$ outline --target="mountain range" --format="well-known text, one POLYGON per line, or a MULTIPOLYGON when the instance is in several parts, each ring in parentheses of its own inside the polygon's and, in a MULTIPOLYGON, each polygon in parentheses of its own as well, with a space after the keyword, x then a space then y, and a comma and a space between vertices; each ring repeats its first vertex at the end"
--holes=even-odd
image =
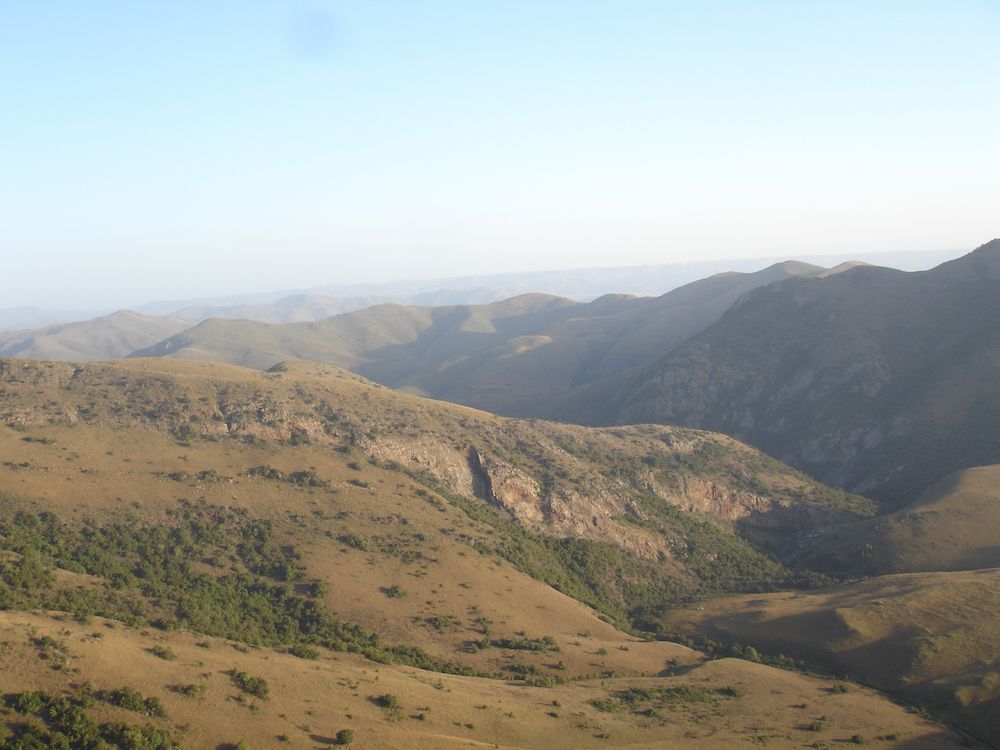
POLYGON ((635 632, 634 627, 701 592, 735 592, 829 583, 822 575, 788 567, 767 551, 769 534, 787 536, 871 516, 870 502, 829 489, 725 436, 681 428, 643 427, 601 429, 517 420, 395 392, 333 367, 289 361, 264 372, 205 362, 142 359, 85 365, 0 359, 0 629, 5 707, 0 718, 12 743, 78 747, 90 736, 124 748, 331 746, 353 739, 373 748, 444 747, 472 743, 531 748, 722 746, 752 742, 788 749, 807 741, 894 736, 898 748, 960 747, 962 735, 859 686, 842 695, 835 680, 769 667, 751 653, 725 658, 635 632))
MULTIPOLYGON (((0 336, 0 627, 0 747, 94 746, 145 747, 330 746, 354 741, 378 748, 493 743, 521 748, 811 746, 872 743, 904 750, 997 745, 1000 701, 1000 548, 994 535, 1000 509, 1000 239, 920 273, 854 263, 829 268, 788 261, 751 273, 719 273, 654 297, 611 294, 586 302, 540 292, 473 304, 377 304, 320 320, 274 323, 216 317, 192 324, 207 308, 171 318, 130 312, 0 336)), ((338 302, 309 295, 269 307, 271 315, 323 314, 338 302)))
MULTIPOLYGON (((889 507, 906 505, 953 470, 1000 461, 1000 445, 987 438, 1000 424, 1000 398, 995 390, 1000 312, 999 246, 996 240, 959 259, 920 273, 849 263, 830 269, 787 261, 753 273, 720 273, 652 298, 609 294, 586 304, 553 295, 530 294, 490 303, 433 306, 382 304, 316 321, 281 324, 211 318, 191 327, 185 319, 147 317, 125 312, 83 323, 5 334, 0 340, 0 354, 81 361, 131 356, 203 359, 264 369, 291 358, 335 364, 393 388, 517 417, 544 417, 585 424, 669 423, 705 428, 732 434, 827 483, 873 497, 889 507)), ((324 301, 304 297, 286 310, 290 316, 303 306, 324 301)))
POLYGON ((574 403, 565 413, 593 423, 667 422, 719 430, 738 437, 828 483, 866 494, 888 503, 907 503, 950 472, 966 467, 1000 462, 1000 343, 1000 240, 995 240, 960 258, 924 272, 906 273, 888 268, 862 267, 823 279, 798 278, 754 290, 741 299, 715 324, 637 373, 623 374, 590 394, 594 404, 574 403))
POLYGON ((150 345, 189 327, 190 322, 177 318, 141 315, 130 311, 120 311, 109 315, 88 320, 51 325, 40 329, 21 331, 0 332, 0 356, 67 361, 90 361, 125 357, 138 348, 150 345))
MULTIPOLYGON (((378 304, 392 303, 410 305, 482 304, 528 293, 546 293, 581 301, 589 301, 610 293, 624 293, 640 296, 657 296, 683 285, 717 273, 733 271, 751 272, 781 260, 777 257, 677 263, 641 266, 573 269, 372 283, 328 285, 300 289, 188 299, 163 300, 130 305, 128 309, 143 315, 177 317, 196 323, 211 317, 242 318, 272 323, 283 323, 316 320, 378 304)), ((28 306, 0 308, 0 331, 20 331, 106 316, 115 310, 102 304, 99 309, 83 310, 57 309, 28 306)), ((867 262, 908 270, 924 269, 960 254, 957 250, 945 251, 885 252, 863 253, 855 256, 867 262)), ((844 256, 810 256, 810 262, 819 265, 839 265, 844 256)))
POLYGON ((799 275, 824 276, 832 271, 798 262, 784 262, 754 273, 724 273, 687 285, 656 298, 608 295, 586 304, 551 295, 529 294, 490 304, 435 307, 379 305, 318 322, 276 326, 247 321, 210 320, 132 355, 206 359, 265 369, 280 361, 295 358, 337 364, 393 388, 515 416, 537 416, 571 389, 652 361, 655 357, 715 322, 738 298, 754 288, 799 275))

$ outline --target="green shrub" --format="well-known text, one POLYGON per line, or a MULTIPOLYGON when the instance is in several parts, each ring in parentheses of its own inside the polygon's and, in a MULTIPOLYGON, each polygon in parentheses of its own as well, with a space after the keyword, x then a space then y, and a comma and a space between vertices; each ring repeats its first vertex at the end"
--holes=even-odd
POLYGON ((147 650, 162 660, 172 661, 177 659, 177 655, 170 649, 160 645, 156 645, 147 650))
POLYGON ((287 649, 288 653, 302 659, 315 660, 319 658, 320 652, 316 649, 304 644, 295 644, 287 649))
POLYGON ((254 676, 242 671, 238 671, 232 674, 232 678, 235 685, 241 690, 246 693, 263 700, 267 700, 269 693, 269 687, 265 679, 258 676, 254 676))
POLYGON ((155 717, 166 717, 166 711, 157 697, 149 697, 145 698, 138 692, 126 686, 114 690, 107 694, 106 699, 109 703, 122 708, 155 717))
MULTIPOLYGON (((435 659, 421 649, 410 645, 384 646, 375 632, 338 619, 314 597, 296 593, 306 582, 298 565, 299 554, 294 547, 278 545, 270 522, 247 518, 247 512, 203 503, 185 503, 171 512, 170 523, 151 525, 134 518, 103 525, 69 526, 50 513, 28 513, 0 507, 0 546, 21 555, 21 561, 0 563, 0 608, 72 611, 82 609, 130 624, 147 625, 155 620, 159 627, 184 629, 250 644, 277 647, 301 644, 355 652, 381 663, 396 663, 454 674, 475 674, 474 670, 457 663, 435 659), (51 566, 104 578, 105 587, 84 590, 57 587, 51 566), (196 572, 192 566, 198 561, 218 567, 214 572, 196 572)), ((58 649, 40 646, 40 655, 55 662, 65 661, 58 649)), ((366 541, 355 538, 360 546, 367 547, 366 541)), ((321 593, 314 584, 309 593, 321 593)))
POLYGON ((181 684, 168 686, 168 689, 178 694, 188 698, 199 698, 203 696, 206 690, 206 685, 202 684, 181 684))
POLYGON ((180 745, 169 733, 148 725, 129 725, 118 723, 97 724, 86 711, 93 703, 85 697, 80 699, 57 697, 45 692, 15 694, 7 702, 16 710, 36 717, 42 723, 16 723, 4 729, 0 726, 0 748, 7 750, 41 750, 45 748, 96 750, 100 748, 117 748, 121 750, 180 750, 180 745))
POLYGON ((338 537, 339 541, 353 548, 361 550, 368 550, 368 541, 352 533, 347 533, 338 537))
POLYGON ((401 703, 398 697, 390 693, 386 693, 375 698, 374 701, 379 707, 391 710, 399 710, 401 707, 401 703))

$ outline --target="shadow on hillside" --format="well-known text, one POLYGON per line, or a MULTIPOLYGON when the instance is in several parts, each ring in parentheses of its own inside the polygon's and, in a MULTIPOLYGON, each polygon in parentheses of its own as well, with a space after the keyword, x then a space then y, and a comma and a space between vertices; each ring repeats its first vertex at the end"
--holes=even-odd
POLYGON ((313 742, 317 742, 321 745, 331 746, 340 744, 336 738, 315 734, 310 734, 309 737, 313 742))
MULTIPOLYGON (((954 734, 942 731, 927 734, 921 737, 906 739, 892 745, 894 750, 944 750, 948 748, 983 748, 996 747, 978 741, 958 737, 954 734)), ((835 740, 836 744, 853 744, 849 738, 835 740)))
POLYGON ((666 677, 683 676, 705 664, 702 662, 694 662, 694 663, 670 666, 657 673, 656 677, 666 677))

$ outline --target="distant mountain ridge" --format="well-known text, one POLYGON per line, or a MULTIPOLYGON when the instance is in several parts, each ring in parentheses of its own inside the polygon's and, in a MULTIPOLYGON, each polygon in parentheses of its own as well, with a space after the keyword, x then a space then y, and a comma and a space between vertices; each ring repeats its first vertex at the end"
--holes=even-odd
MULTIPOLYGON (((116 306, 149 316, 179 317, 197 323, 210 317, 245 318, 275 323, 315 320, 377 304, 391 303, 414 305, 483 304, 529 293, 547 293, 582 301, 590 301, 605 295, 622 293, 634 296, 657 296, 686 284, 722 272, 753 272, 782 260, 776 256, 722 260, 682 262, 641 266, 572 269, 370 283, 327 285, 307 288, 195 298, 164 300, 116 306)), ((24 330, 91 319, 109 314, 115 309, 103 302, 94 309, 61 309, 27 306, 0 308, 0 331, 24 330)), ((921 270, 958 256, 962 250, 936 251, 849 253, 864 262, 908 270, 921 270)), ((845 255, 807 256, 805 260, 816 265, 835 266, 843 262, 845 255)))
MULTIPOLYGON (((289 297, 302 295, 395 302, 402 304, 429 305, 486 303, 529 293, 544 293, 584 302, 609 294, 625 293, 634 296, 658 296, 684 285, 721 273, 731 272, 752 273, 765 267, 786 261, 788 257, 761 256, 753 258, 734 258, 719 260, 698 260, 647 265, 577 268, 543 271, 510 272, 428 279, 411 279, 387 282, 323 285, 308 288, 190 300, 163 300, 135 306, 137 312, 153 315, 175 315, 179 310, 205 307, 219 309, 239 306, 268 305, 289 297), (476 299, 471 297, 434 300, 424 296, 443 292, 474 294, 479 290, 488 290, 496 294, 492 299, 476 299)), ((926 269, 963 254, 966 250, 871 252, 800 256, 808 263, 824 267, 840 265, 848 258, 909 271, 926 269)))
POLYGON ((399 304, 437 306, 452 304, 483 304, 500 300, 510 296, 489 288, 483 287, 469 290, 455 290, 441 289, 413 295, 391 296, 355 296, 341 297, 315 293, 304 293, 285 296, 273 302, 249 303, 225 306, 197 305, 182 308, 171 313, 171 316, 199 323, 210 318, 241 319, 277 324, 316 321, 381 304, 399 304))
POLYGON ((790 260, 753 273, 727 273, 700 280, 656 298, 607 295, 587 304, 544 294, 529 294, 490 304, 431 307, 381 305, 316 322, 275 326, 247 321, 209 320, 153 346, 136 351, 133 356, 172 357, 213 360, 263 369, 290 358, 320 361, 348 368, 383 385, 514 416, 540 416, 560 397, 581 385, 645 364, 715 322, 737 299, 754 288, 797 276, 820 276, 828 269, 790 260))
POLYGON ((71 322, 90 319, 102 315, 105 311, 83 310, 62 310, 48 309, 35 306, 21 306, 0 309, 0 332, 34 329, 71 322))
POLYGON ((925 272, 909 273, 878 267, 855 268, 826 279, 796 278, 749 292, 716 323, 644 369, 609 382, 588 395, 592 402, 570 404, 562 416, 597 423, 665 422, 712 429, 734 435, 824 481, 897 504, 906 503, 950 471, 1000 460, 1000 315, 1000 240, 994 240, 964 257, 925 272))
MULTIPOLYGON (((210 360, 264 369, 287 359, 305 359, 341 366, 392 388, 519 417, 543 417, 587 424, 674 423, 729 433, 828 483, 871 496, 893 507, 904 506, 945 475, 970 466, 1000 463, 1000 446, 990 437, 1000 431, 1000 247, 996 240, 965 256, 927 271, 913 273, 846 262, 830 270, 791 260, 750 274, 730 272, 700 280, 654 298, 612 293, 585 304, 553 295, 529 294, 491 303, 436 306, 379 305, 317 321, 276 324, 212 318, 190 328, 188 321, 123 314, 51 330, 0 336, 0 353, 25 357, 90 360, 130 355, 210 360)), ((325 301, 307 297, 294 300, 289 309, 325 301)))
POLYGON ((135 349, 143 347, 183 330, 191 325, 186 321, 174 318, 147 316, 130 311, 120 311, 110 315, 90 320, 54 325, 41 329, 0 333, 0 356, 14 356, 26 358, 67 361, 87 361, 122 358, 135 349))

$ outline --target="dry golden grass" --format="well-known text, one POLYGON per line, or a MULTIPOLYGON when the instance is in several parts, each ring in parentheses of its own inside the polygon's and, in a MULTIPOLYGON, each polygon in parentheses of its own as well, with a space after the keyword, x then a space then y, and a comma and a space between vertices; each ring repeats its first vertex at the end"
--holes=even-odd
POLYGON ((1000 650, 1000 570, 889 575, 821 591, 718 598, 665 615, 665 625, 669 631, 752 645, 771 654, 781 653, 820 664, 906 698, 958 722, 983 737, 1000 737, 1000 650))
POLYGON ((803 557, 803 562, 849 573, 866 574, 930 571, 963 570, 1000 566, 1000 542, 996 530, 1000 524, 1000 466, 994 465, 967 469, 950 475, 932 487, 914 504, 894 513, 847 526, 834 528, 820 536, 803 557))
MULTIPOLYGON (((910 748, 957 747, 958 738, 866 689, 831 695, 830 682, 737 660, 705 661, 703 655, 677 644, 643 641, 619 631, 588 607, 538 581, 496 555, 481 554, 472 543, 496 532, 401 471, 370 462, 358 447, 345 451, 344 435, 365 428, 362 445, 427 439, 462 448, 470 439, 502 451, 508 440, 525 444, 524 465, 566 467, 565 486, 608 488, 614 483, 599 472, 602 460, 623 460, 660 440, 638 428, 600 430, 504 421, 491 415, 394 393, 342 374, 299 364, 282 373, 263 373, 200 363, 138 361, 125 366, 18 365, 4 388, 0 418, 17 428, 0 428, 0 481, 5 507, 50 511, 69 523, 134 518, 149 524, 168 523, 168 513, 187 499, 241 510, 273 523, 277 542, 296 545, 308 578, 326 583, 325 604, 340 617, 377 631, 385 644, 409 644, 488 673, 517 663, 568 682, 551 687, 531 687, 502 679, 459 677, 369 662, 352 655, 323 651, 316 662, 267 649, 246 649, 198 634, 131 629, 96 619, 87 625, 38 613, 0 612, 0 640, 5 642, 0 685, 7 693, 39 688, 61 691, 88 679, 98 690, 127 686, 161 699, 169 711, 168 725, 194 749, 245 739, 254 747, 321 747, 342 728, 354 729, 361 747, 733 747, 750 742, 784 748, 895 735, 880 746, 910 748), (687 685, 745 693, 677 703, 656 716, 600 711, 589 702, 626 688, 687 685), (494 638, 551 636, 559 652, 466 648, 483 635, 481 617, 490 621, 494 638), (67 643, 74 672, 53 671, 28 642, 30 628, 67 643), (224 672, 233 668, 268 679, 270 699, 247 705, 224 672), (310 469, 322 483, 312 487, 246 475, 250 468, 267 465, 286 473, 310 469), (387 692, 398 696, 405 711, 389 715, 369 699, 387 692), (179 684, 206 684, 203 700, 184 698, 167 688, 179 684), (338 417, 332 434, 315 415, 324 402, 338 417), (165 662, 146 651, 156 645, 168 646, 179 658, 165 662), (366 541, 363 550, 342 540, 349 534, 366 541), (304 443, 291 440, 297 428, 308 434, 304 443), (817 732, 806 728, 824 716, 817 732), (406 596, 387 595, 397 585, 406 596)), ((763 460, 761 475, 771 486, 823 497, 817 485, 763 460)), ((753 460, 758 454, 724 437, 703 436, 726 448, 721 460, 753 460)), ((97 581, 60 571, 61 583, 92 587, 97 581)))
MULTIPOLYGON (((0 682, 7 691, 33 689, 72 693, 72 686, 88 680, 96 692, 126 686, 162 700, 168 716, 153 723, 177 733, 189 748, 218 748, 242 739, 252 748, 326 748, 340 729, 353 729, 358 747, 391 749, 481 747, 553 749, 626 747, 636 749, 671 748, 718 749, 756 745, 780 748, 838 746, 857 734, 867 739, 881 747, 932 750, 962 746, 959 737, 861 687, 842 695, 830 693, 831 682, 733 659, 703 663, 676 677, 582 681, 551 688, 528 688, 499 681, 450 676, 374 664, 350 655, 324 653, 314 662, 267 650, 242 651, 238 644, 177 632, 139 631, 98 619, 86 625, 44 613, 0 612, 0 641, 5 655, 0 665, 0 682), (605 713, 591 703, 628 688, 693 686, 707 691, 734 688, 737 696, 714 694, 706 699, 678 700, 659 719, 624 711, 605 713), (67 671, 54 671, 39 656, 30 639, 45 636, 58 640, 69 655, 67 671), (265 701, 240 694, 228 673, 235 669, 266 679, 271 692, 265 701), (181 685, 204 685, 204 696, 187 698, 169 688, 181 685), (373 700, 388 693, 398 698, 400 710, 381 709, 373 700), (178 657, 168 662, 148 652, 155 645, 169 647, 178 657), (818 732, 807 728, 820 720, 818 732)), ((135 715, 100 703, 93 713, 101 720, 137 721, 135 715)))

